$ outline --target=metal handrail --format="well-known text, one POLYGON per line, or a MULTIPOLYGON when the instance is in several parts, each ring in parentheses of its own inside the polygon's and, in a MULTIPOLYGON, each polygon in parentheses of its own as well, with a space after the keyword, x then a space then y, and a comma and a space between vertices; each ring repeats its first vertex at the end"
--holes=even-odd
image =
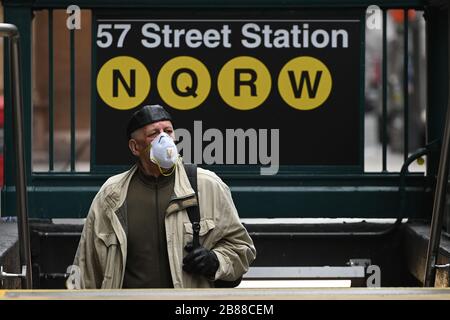
POLYGON ((406 176, 408 172, 408 167, 416 160, 421 157, 437 151, 439 147, 439 140, 434 140, 424 147, 417 150, 407 158, 402 166, 400 174, 399 192, 400 196, 400 208, 396 221, 385 229, 380 231, 366 232, 250 232, 250 237, 273 237, 277 238, 284 237, 288 237, 292 238, 297 237, 372 237, 377 237, 389 235, 396 230, 402 224, 402 220, 405 218, 406 202, 406 176))
POLYGON ((406 160, 402 166, 400 173, 400 184, 399 188, 400 196, 400 207, 398 219, 402 220, 405 216, 406 206, 406 176, 409 171, 408 170, 409 166, 416 160, 422 157, 430 154, 430 153, 439 151, 440 144, 440 140, 434 140, 422 148, 420 148, 410 155, 406 160))
MULTIPOLYGON (((424 279, 424 286, 429 287, 434 286, 435 283, 437 259, 440 242, 443 220, 445 206, 446 190, 448 179, 450 155, 450 84, 449 82, 448 94, 449 94, 447 110, 444 130, 437 178, 436 189, 433 206, 433 211, 432 215, 430 239, 428 244, 425 274, 424 279)), ((448 38, 447 43, 450 49, 450 23, 448 23, 448 38)), ((448 8, 448 12, 450 15, 450 5, 448 8)), ((450 64, 449 66, 448 74, 450 75, 450 64)))
POLYGON ((13 104, 12 112, 13 120, 13 136, 16 160, 16 188, 17 210, 20 257, 20 262, 25 273, 25 277, 21 277, 23 289, 32 289, 31 256, 27 203, 27 192, 26 187, 27 185, 25 167, 23 117, 22 88, 21 84, 20 59, 19 32, 16 26, 12 24, 0 23, 0 36, 5 37, 9 39, 9 61, 11 76, 11 97, 13 104))

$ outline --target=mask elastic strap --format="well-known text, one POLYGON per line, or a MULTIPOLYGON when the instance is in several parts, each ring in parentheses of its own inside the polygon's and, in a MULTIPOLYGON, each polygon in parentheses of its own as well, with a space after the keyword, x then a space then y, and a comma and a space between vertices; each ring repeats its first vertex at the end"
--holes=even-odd
POLYGON ((148 145, 144 150, 144 153, 149 155, 150 150, 152 146, 151 143, 149 144, 148 145))
POLYGON ((152 161, 156 162, 157 165, 160 172, 163 176, 168 176, 172 175, 175 169, 175 163, 172 167, 169 173, 165 173, 163 172, 159 163, 156 159, 152 159, 152 161))

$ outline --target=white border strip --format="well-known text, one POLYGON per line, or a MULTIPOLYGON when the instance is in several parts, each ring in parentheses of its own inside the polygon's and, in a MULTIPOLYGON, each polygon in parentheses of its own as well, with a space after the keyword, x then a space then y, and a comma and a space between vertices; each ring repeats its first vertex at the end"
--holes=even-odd
POLYGON ((299 280, 303 278, 313 279, 330 278, 340 279, 359 278, 365 278, 365 270, 363 266, 340 267, 323 266, 325 267, 250 267, 248 272, 244 276, 244 280, 263 279, 270 280, 290 278, 299 280))

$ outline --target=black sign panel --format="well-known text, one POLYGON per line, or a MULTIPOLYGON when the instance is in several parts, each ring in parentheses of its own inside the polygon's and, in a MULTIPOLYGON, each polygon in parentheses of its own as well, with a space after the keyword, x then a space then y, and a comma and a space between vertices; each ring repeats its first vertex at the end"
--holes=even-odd
POLYGON ((361 12, 332 13, 304 12, 223 15, 200 13, 182 16, 169 13, 154 15, 125 14, 121 16, 97 13, 94 33, 96 97, 95 116, 95 165, 124 165, 134 161, 129 151, 125 131, 128 119, 138 107, 148 104, 162 104, 173 116, 180 151, 186 161, 201 164, 233 164, 327 166, 361 166, 361 86, 363 79, 361 72, 361 12))

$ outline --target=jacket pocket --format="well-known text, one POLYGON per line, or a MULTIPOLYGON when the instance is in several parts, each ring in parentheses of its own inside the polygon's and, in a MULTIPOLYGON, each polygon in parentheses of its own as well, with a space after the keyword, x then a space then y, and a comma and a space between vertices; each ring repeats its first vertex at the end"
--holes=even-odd
MULTIPOLYGON (((199 222, 200 224, 200 229, 199 234, 200 244, 203 244, 205 237, 215 228, 215 224, 213 220, 211 219, 204 219, 199 222)), ((193 241, 193 233, 192 224, 191 222, 188 222, 184 223, 184 245, 185 245, 193 241)))
POLYGON ((98 238, 103 242, 105 246, 105 250, 103 254, 98 257, 102 260, 100 262, 104 271, 102 285, 101 287, 104 289, 112 288, 113 279, 114 273, 115 268, 121 267, 118 265, 114 265, 118 263, 117 257, 118 251, 118 247, 119 243, 115 233, 99 233, 98 238))

